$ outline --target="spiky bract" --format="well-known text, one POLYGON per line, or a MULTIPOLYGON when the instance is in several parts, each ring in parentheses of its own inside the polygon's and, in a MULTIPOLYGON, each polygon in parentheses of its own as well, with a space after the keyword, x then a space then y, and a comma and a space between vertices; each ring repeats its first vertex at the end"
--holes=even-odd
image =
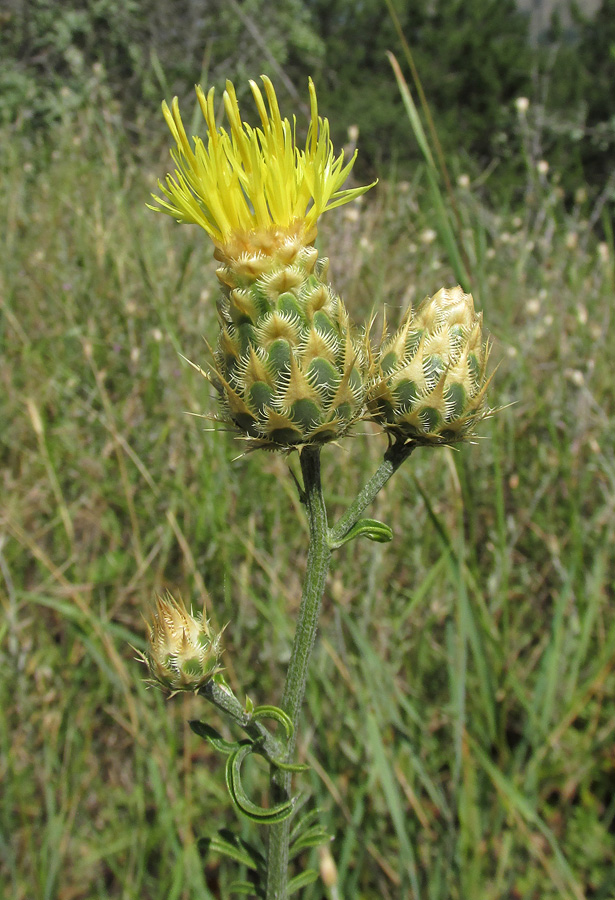
POLYGON ((164 597, 157 596, 149 625, 149 644, 146 659, 151 674, 156 681, 173 690, 196 690, 212 678, 219 668, 219 659, 221 654, 220 635, 213 635, 203 612, 194 616, 187 611, 183 602, 174 599, 168 592, 164 597))
POLYGON ((219 306, 221 329, 215 353, 215 368, 210 377, 220 394, 224 417, 248 439, 250 446, 286 450, 309 444, 322 444, 342 436, 363 411, 366 386, 366 357, 361 339, 356 335, 343 303, 325 281, 327 260, 319 260, 316 249, 303 243, 302 234, 288 234, 282 243, 274 233, 275 251, 268 247, 270 235, 265 231, 259 236, 251 234, 245 248, 217 271, 224 294, 219 306))
POLYGON ((393 434, 419 443, 430 444, 450 444, 464 439, 475 422, 485 414, 484 401, 488 380, 485 373, 490 348, 482 342, 482 314, 475 312, 472 295, 464 293, 460 286, 448 289, 443 288, 430 298, 426 298, 415 311, 409 310, 397 332, 392 337, 385 337, 374 362, 375 375, 368 393, 368 408, 372 418, 393 434))

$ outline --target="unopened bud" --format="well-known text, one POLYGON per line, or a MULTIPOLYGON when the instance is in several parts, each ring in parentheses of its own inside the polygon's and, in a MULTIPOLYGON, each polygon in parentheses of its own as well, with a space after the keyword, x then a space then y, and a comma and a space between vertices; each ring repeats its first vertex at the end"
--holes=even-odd
POLYGON ((380 348, 375 375, 368 397, 368 406, 372 418, 392 433, 420 443, 454 443, 464 439, 472 425, 483 416, 484 397, 487 385, 486 368, 489 350, 482 340, 482 314, 475 312, 472 295, 464 293, 461 287, 444 288, 422 302, 415 312, 410 310, 400 328, 392 337, 385 339, 380 348))
POLYGON ((150 672, 154 679, 166 687, 176 690, 196 690, 212 678, 219 667, 219 659, 221 654, 220 635, 213 635, 203 613, 195 615, 188 613, 182 600, 177 601, 168 593, 163 597, 157 597, 149 626, 149 643, 147 661, 150 672))

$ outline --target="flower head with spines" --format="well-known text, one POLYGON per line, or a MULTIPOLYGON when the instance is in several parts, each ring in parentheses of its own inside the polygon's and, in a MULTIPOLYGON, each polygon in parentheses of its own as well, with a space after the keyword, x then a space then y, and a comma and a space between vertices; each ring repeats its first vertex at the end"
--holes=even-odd
POLYGON ((484 402, 489 379, 486 374, 489 346, 482 341, 482 314, 475 312, 472 295, 458 287, 443 288, 432 297, 427 297, 416 310, 409 309, 400 327, 392 336, 385 337, 372 364, 373 374, 367 400, 371 418, 383 426, 392 435, 421 444, 450 444, 465 440, 474 424, 486 414, 484 402))
POLYGON ((169 592, 164 596, 158 596, 149 621, 148 652, 144 657, 153 679, 165 687, 176 691, 183 690, 196 691, 211 679, 220 670, 219 661, 221 654, 221 635, 212 633, 204 612, 195 615, 187 610, 182 600, 176 600, 169 592))
POLYGON ((255 129, 242 121, 233 85, 228 81, 223 99, 230 130, 216 127, 213 88, 207 95, 197 86, 197 95, 208 130, 207 144, 199 138, 188 141, 175 98, 170 109, 163 103, 163 113, 177 145, 171 152, 177 168, 160 187, 165 199, 156 196, 157 208, 182 222, 200 225, 214 242, 222 295, 218 308, 221 327, 209 378, 218 391, 223 418, 244 436, 252 447, 288 450, 308 444, 320 444, 341 437, 363 413, 367 380, 367 359, 362 338, 356 333, 342 302, 326 282, 327 263, 314 248, 318 216, 363 194, 371 185, 342 190, 357 154, 345 165, 343 153, 336 157, 329 135, 329 122, 319 116, 314 82, 309 81, 310 119, 305 147, 296 145, 296 123, 282 117, 271 80, 262 76, 266 100, 257 84, 250 82, 261 125, 255 129))

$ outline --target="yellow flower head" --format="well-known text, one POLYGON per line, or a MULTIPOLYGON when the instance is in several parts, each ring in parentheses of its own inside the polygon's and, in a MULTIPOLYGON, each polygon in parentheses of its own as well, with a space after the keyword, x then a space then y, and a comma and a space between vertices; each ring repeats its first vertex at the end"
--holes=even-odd
POLYGON ((296 122, 281 117, 275 91, 269 78, 262 76, 267 103, 255 81, 250 84, 262 126, 253 128, 242 121, 233 84, 227 81, 223 99, 230 130, 216 126, 213 88, 205 95, 201 87, 195 89, 207 128, 206 142, 194 136, 192 147, 184 129, 176 97, 170 109, 164 101, 161 108, 177 145, 171 153, 177 168, 159 187, 166 199, 153 195, 158 205, 151 208, 173 216, 178 222, 198 224, 205 230, 223 256, 232 256, 255 237, 260 247, 269 245, 273 250, 291 235, 305 245, 314 241, 317 220, 322 213, 348 202, 365 192, 372 185, 340 190, 354 164, 356 152, 345 166, 343 152, 335 158, 327 120, 319 117, 314 83, 309 81, 311 116, 304 150, 296 145, 296 122))

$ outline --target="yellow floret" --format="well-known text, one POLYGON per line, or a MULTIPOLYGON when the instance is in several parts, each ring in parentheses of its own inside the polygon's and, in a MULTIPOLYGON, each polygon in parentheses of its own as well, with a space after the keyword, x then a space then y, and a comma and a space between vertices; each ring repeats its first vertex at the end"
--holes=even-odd
POLYGON ((298 148, 295 138, 295 122, 281 116, 274 88, 268 77, 262 76, 265 97, 256 83, 251 80, 250 85, 260 119, 260 127, 254 128, 242 121, 233 83, 227 81, 223 102, 230 130, 216 126, 214 110, 214 88, 205 95, 200 85, 195 88, 207 128, 207 140, 194 136, 192 147, 180 116, 178 100, 174 98, 170 109, 165 101, 162 105, 164 117, 176 143, 171 155, 176 165, 175 173, 166 175, 166 183, 158 182, 163 197, 153 195, 157 205, 149 207, 172 216, 180 222, 200 225, 206 231, 222 254, 254 233, 274 235, 273 244, 284 243, 288 235, 299 235, 303 245, 314 241, 317 220, 322 213, 348 202, 368 190, 371 185, 341 190, 353 166, 356 153, 345 166, 343 151, 336 158, 330 136, 328 120, 319 116, 314 83, 309 80, 310 118, 305 148, 298 148))

